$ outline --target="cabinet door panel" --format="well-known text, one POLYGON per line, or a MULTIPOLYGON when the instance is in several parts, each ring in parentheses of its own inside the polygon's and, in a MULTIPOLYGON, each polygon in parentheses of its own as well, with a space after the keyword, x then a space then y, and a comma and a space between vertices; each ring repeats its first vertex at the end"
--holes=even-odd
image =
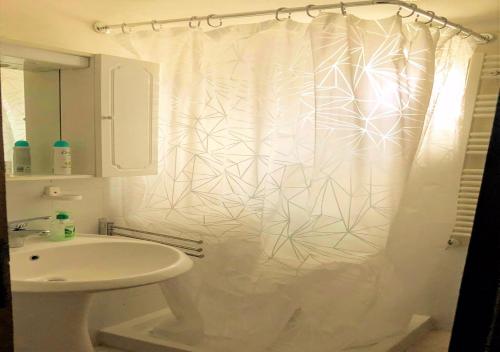
POLYGON ((101 149, 100 154, 100 176, 129 176, 155 174, 157 170, 157 115, 158 65, 153 63, 101 55, 96 58, 97 71, 100 76, 98 83, 98 92, 100 99, 97 116, 98 120, 101 149))

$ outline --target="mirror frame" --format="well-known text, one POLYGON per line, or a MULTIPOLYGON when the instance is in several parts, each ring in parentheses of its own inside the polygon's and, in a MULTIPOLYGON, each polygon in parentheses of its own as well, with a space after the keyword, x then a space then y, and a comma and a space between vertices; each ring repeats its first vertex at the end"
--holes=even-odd
MULTIPOLYGON (((5 168, 3 146, 3 132, 2 125, 0 122, 0 152, 2 162, 0 164, 0 228, 3 229, 0 233, 0 274, 1 278, 0 285, 0 346, 2 346, 2 351, 9 352, 14 352, 13 335, 12 297, 11 295, 10 278, 9 255, 8 236, 6 195, 5 172, 5 168)), ((3 118, 0 108, 0 121, 1 123, 3 118)), ((0 102, 1 100, 1 87, 0 89, 0 102)))

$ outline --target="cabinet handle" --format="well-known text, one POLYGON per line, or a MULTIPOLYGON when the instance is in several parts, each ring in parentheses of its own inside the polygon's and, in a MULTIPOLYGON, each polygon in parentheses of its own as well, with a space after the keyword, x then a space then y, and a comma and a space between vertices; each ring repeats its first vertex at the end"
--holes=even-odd
POLYGON ((102 120, 111 120, 114 118, 111 116, 102 116, 102 120))

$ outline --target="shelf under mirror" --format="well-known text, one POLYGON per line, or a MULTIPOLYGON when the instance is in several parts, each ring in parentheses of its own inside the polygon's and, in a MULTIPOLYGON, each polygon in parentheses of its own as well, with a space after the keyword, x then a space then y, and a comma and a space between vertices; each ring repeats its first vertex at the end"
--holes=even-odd
POLYGON ((60 180, 75 179, 79 179, 92 178, 96 176, 92 175, 86 175, 76 174, 74 175, 19 175, 10 175, 5 178, 7 182, 16 181, 31 181, 52 180, 60 180))

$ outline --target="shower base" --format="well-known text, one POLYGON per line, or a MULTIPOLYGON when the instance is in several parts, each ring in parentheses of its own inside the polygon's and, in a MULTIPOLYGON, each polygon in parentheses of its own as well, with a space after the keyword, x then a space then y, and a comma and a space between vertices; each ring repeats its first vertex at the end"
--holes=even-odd
MULTIPOLYGON (((101 329, 98 335, 98 341, 101 345, 112 348, 129 352, 192 352, 196 350, 191 346, 159 338, 152 336, 149 332, 157 325, 159 321, 168 317, 175 319, 169 309, 165 309, 157 312, 151 313, 116 325, 101 329)), ((402 352, 417 341, 432 328, 430 317, 421 315, 414 315, 405 333, 387 338, 373 345, 345 350, 345 352, 402 352)))

